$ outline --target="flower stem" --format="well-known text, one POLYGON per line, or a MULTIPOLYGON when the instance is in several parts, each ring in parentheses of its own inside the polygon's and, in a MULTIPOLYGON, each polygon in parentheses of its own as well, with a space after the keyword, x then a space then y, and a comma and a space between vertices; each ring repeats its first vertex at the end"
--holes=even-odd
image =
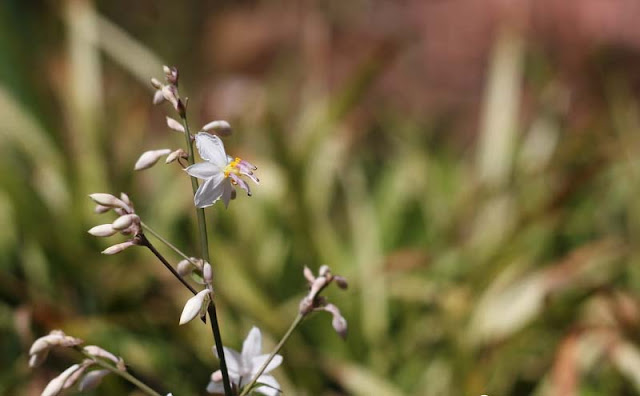
POLYGON ((174 245, 164 238, 158 233, 148 226, 148 225, 141 221, 140 223, 142 227, 172 250, 180 256, 189 261, 190 262, 195 264, 194 261, 178 248, 174 245))
MULTIPOLYGON (((220 363, 220 368, 223 378, 223 384, 225 392, 225 396, 231 396, 233 395, 230 383, 227 365, 224 353, 220 329, 219 327, 214 299, 212 296, 207 311, 210 317, 211 326, 216 348, 220 363)), ((196 208, 197 220, 200 234, 201 252, 201 256, 205 262, 210 262, 208 246, 208 239, 206 225, 205 213, 203 208, 196 208)), ((188 159, 190 166, 195 163, 194 151, 186 115, 186 110, 179 113, 185 130, 184 134, 188 151, 188 159)), ((194 196, 198 188, 198 182, 195 177, 191 177, 191 182, 194 196)))
POLYGON ((86 352, 80 346, 75 346, 74 349, 103 368, 108 370, 117 375, 123 378, 138 388, 144 393, 150 396, 163 396, 157 392, 147 385, 142 382, 126 371, 120 370, 116 367, 86 352))
POLYGON ((197 292, 192 286, 188 284, 185 280, 162 255, 151 243, 146 237, 143 233, 138 234, 141 245, 146 247, 153 252, 153 253, 172 274, 188 289, 195 295, 197 292))
POLYGON ((260 368, 249 383, 245 386, 242 392, 239 396, 244 396, 248 394, 251 390, 268 365, 275 356, 280 350, 291 335, 297 326, 301 323, 305 316, 299 313, 285 334, 270 354, 267 359, 260 368))

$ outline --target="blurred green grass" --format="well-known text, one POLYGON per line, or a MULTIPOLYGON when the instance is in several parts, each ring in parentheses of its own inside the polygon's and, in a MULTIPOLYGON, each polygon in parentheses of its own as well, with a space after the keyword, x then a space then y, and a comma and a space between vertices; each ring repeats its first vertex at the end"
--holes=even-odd
MULTIPOLYGON (((332 332, 328 316, 317 315, 306 321, 284 349, 284 366, 275 373, 287 395, 413 395, 638 394, 640 389, 638 238, 638 103, 622 75, 602 73, 604 103, 587 128, 578 129, 567 124, 567 92, 548 65, 548 60, 514 33, 507 31, 492 43, 477 138, 465 147, 439 117, 412 118, 370 104, 372 88, 394 61, 397 50, 383 44, 353 67, 345 81, 333 90, 321 89, 323 79, 313 74, 305 80, 286 56, 274 63, 262 82, 229 79, 241 90, 216 118, 229 118, 236 131, 227 148, 258 165, 262 183, 251 198, 240 196, 227 210, 217 205, 208 211, 220 319, 225 344, 237 348, 252 325, 262 328, 268 346, 273 346, 295 315, 299 299, 306 293, 301 268, 327 265, 351 281, 348 292, 327 292, 349 321, 350 335, 345 343, 332 332), (533 108, 527 120, 519 115, 525 85, 533 108), (371 123, 357 122, 362 110, 376 112, 371 123)), ((0 7, 0 283, 0 395, 37 395, 49 379, 72 362, 72 356, 56 352, 41 369, 28 370, 26 353, 32 340, 56 327, 119 354, 149 384, 177 395, 201 394, 216 364, 207 327, 194 323, 178 328, 179 313, 188 296, 146 251, 132 249, 112 258, 98 254, 110 242, 89 237, 85 230, 105 220, 93 213, 87 194, 94 192, 129 192, 143 220, 187 252, 197 252, 197 239, 188 179, 176 167, 158 166, 142 173, 132 173, 133 164, 142 150, 180 146, 183 139, 163 126, 168 108, 153 108, 147 78, 161 76, 161 59, 180 67, 194 127, 206 121, 211 75, 181 37, 173 44, 170 25, 147 34, 155 50, 134 38, 104 16, 113 10, 103 4, 69 1, 39 9, 14 1, 0 7)), ((93 395, 129 394, 135 391, 118 379, 109 377, 93 395)), ((165 22, 172 8, 158 16, 165 22)))

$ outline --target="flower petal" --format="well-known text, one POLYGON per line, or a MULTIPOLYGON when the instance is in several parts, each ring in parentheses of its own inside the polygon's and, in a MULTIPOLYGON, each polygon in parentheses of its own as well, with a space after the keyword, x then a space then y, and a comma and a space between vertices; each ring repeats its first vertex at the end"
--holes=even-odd
POLYGON ((255 389, 256 392, 269 396, 276 396, 281 394, 280 385, 274 377, 269 375, 263 375, 258 378, 257 383, 265 384, 267 386, 261 386, 255 389))
MULTIPOLYGON (((251 358, 252 376, 254 376, 268 358, 270 356, 266 354, 258 356, 251 358)), ((283 359, 281 355, 276 354, 272 360, 269 363, 263 372, 263 373, 267 373, 278 367, 282 363, 283 359)))
MULTIPOLYGON (((223 347, 226 362, 229 375, 234 382, 241 376, 243 369, 242 365, 241 356, 239 353, 232 349, 227 347, 223 347)), ((213 350, 215 356, 218 357, 217 350, 214 345, 213 350)))
POLYGON ((227 157, 224 146, 221 139, 218 137, 205 132, 200 132, 195 135, 196 146, 201 157, 206 160, 223 169, 228 164, 227 157))
POLYGON ((223 173, 222 169, 215 165, 211 163, 207 162, 200 162, 186 168, 185 171, 191 176, 201 179, 208 179, 223 173))
POLYGON ((196 192, 194 198, 194 202, 196 207, 201 208, 207 207, 212 205, 222 196, 223 188, 224 174, 219 174, 203 182, 196 192))
POLYGON ((243 343, 242 353, 242 357, 244 361, 248 364, 250 364, 252 359, 257 356, 260 355, 262 346, 262 338, 260 330, 254 326, 250 331, 247 336, 243 343))

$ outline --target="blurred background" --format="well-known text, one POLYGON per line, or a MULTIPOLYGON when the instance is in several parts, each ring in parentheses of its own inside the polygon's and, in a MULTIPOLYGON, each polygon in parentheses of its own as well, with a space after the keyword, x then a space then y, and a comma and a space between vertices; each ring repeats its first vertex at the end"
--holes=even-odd
MULTIPOLYGON (((251 325, 263 329, 265 351, 286 331, 306 290, 301 268, 327 265, 350 280, 349 291, 326 290, 330 301, 340 307, 350 326, 346 342, 333 333, 328 313, 308 318, 283 349, 284 364, 274 372, 286 395, 640 395, 640 109, 640 3, 634 0, 533 1, 476 0, 232 1, 4 0, 0 10, 0 395, 38 395, 49 380, 78 359, 72 354, 56 350, 41 368, 29 370, 27 351, 34 339, 57 328, 122 356, 138 376, 158 390, 179 395, 204 395, 210 373, 217 368, 209 327, 195 322, 178 327, 178 317, 189 295, 145 249, 134 248, 112 257, 99 252, 124 237, 94 238, 85 232, 94 225, 113 221, 112 215, 95 215, 88 193, 127 191, 144 221, 189 254, 198 253, 196 225, 189 180, 176 164, 133 173, 133 164, 144 150, 183 147, 183 136, 166 128, 164 115, 174 115, 169 105, 153 106, 150 77, 162 78, 161 64, 176 65, 181 72, 181 96, 188 96, 192 130, 213 119, 227 119, 235 134, 226 140, 227 150, 256 164, 261 182, 250 199, 240 192, 227 211, 221 204, 206 210, 224 344, 238 350, 251 325)), ((130 385, 111 375, 92 395, 139 395, 130 385)), ((176 264, 180 259, 159 243, 155 245, 176 264)))

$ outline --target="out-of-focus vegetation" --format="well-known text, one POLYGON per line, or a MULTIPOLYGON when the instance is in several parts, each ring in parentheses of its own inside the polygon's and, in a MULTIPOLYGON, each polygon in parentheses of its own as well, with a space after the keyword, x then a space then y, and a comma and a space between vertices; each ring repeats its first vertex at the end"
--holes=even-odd
MULTIPOLYGON (((183 138, 163 125, 169 106, 152 107, 149 78, 162 76, 162 63, 177 65, 181 72, 181 93, 190 97, 189 116, 194 127, 212 119, 228 119, 236 130, 226 146, 258 166, 262 183, 251 198, 240 196, 227 210, 216 204, 208 213, 219 314, 225 343, 237 349, 250 326, 259 326, 272 347, 296 315, 298 301, 306 292, 301 268, 327 264, 351 281, 348 293, 328 292, 350 323, 350 335, 345 343, 332 330, 328 314, 306 320, 283 350, 284 364, 275 373, 287 395, 640 395, 640 198, 640 103, 637 90, 639 35, 632 2, 610 1, 535 7, 526 0, 515 9, 504 9, 504 2, 392 2, 376 1, 292 2, 24 1, 8 0, 0 9, 0 395, 35 395, 76 357, 57 352, 38 370, 27 369, 27 351, 34 338, 56 328, 122 355, 137 375, 157 389, 184 395, 203 394, 210 374, 217 366, 208 327, 195 322, 178 328, 179 313, 189 294, 143 249, 130 249, 118 256, 102 257, 99 252, 120 237, 107 240, 90 237, 85 230, 105 220, 94 213, 87 195, 92 192, 129 193, 144 221, 186 251, 197 254, 197 234, 188 178, 175 166, 159 166, 138 174, 131 169, 142 150, 182 146, 183 138)), ((92 395, 117 395, 133 393, 132 387, 110 376, 92 395)))

